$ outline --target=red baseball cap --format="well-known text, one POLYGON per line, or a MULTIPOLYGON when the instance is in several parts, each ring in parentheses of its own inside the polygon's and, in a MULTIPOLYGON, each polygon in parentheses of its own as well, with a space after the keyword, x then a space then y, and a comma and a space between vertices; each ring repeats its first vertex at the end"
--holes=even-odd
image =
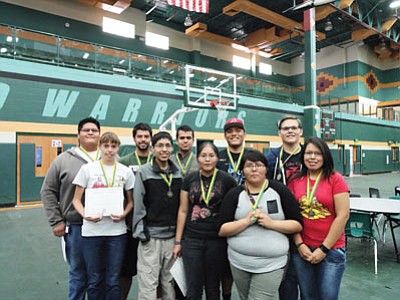
POLYGON ((224 132, 225 132, 230 128, 235 127, 240 128, 244 130, 245 130, 244 124, 243 120, 242 120, 238 118, 231 118, 225 123, 224 128, 224 132))

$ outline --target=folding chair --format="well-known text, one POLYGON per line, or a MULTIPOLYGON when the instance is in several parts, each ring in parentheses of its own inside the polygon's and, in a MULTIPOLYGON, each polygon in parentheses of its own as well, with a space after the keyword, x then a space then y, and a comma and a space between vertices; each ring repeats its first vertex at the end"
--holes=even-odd
POLYGON ((359 212, 351 211, 349 219, 346 225, 345 233, 346 235, 346 242, 348 237, 353 238, 373 240, 374 244, 374 263, 375 275, 378 271, 377 264, 377 242, 374 236, 373 225, 372 219, 368 213, 359 212))

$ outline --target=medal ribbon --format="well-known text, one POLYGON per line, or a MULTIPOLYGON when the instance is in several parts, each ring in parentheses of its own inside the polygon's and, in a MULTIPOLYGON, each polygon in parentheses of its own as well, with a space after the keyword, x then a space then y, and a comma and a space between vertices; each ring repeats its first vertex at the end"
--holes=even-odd
MULTIPOLYGON (((135 157, 140 168, 142 165, 142 164, 138 154, 137 155, 137 151, 135 151, 135 157)), ((149 162, 151 157, 150 153, 149 152, 147 159, 146 163, 147 163, 149 162)))
POLYGON ((111 184, 108 180, 108 177, 103 164, 100 160, 100 162, 101 168, 107 185, 108 187, 112 187, 114 186, 116 170, 116 166, 117 166, 115 162, 114 164, 114 168, 112 178, 111 184))
POLYGON ((90 160, 92 162, 96 160, 98 160, 99 156, 99 149, 96 150, 96 156, 94 160, 93 158, 83 147, 79 147, 79 148, 90 160))
POLYGON ((267 180, 265 180, 261 189, 255 202, 251 201, 252 197, 249 192, 249 190, 246 184, 247 193, 250 201, 252 205, 252 210, 255 211, 258 207, 260 201, 264 192, 268 185, 269 181, 267 180))
POLYGON ((211 193, 213 189, 215 183, 216 177, 216 175, 218 171, 218 169, 215 169, 213 175, 213 176, 211 180, 210 185, 207 192, 207 196, 206 194, 203 181, 202 182, 201 175, 201 170, 200 173, 200 179, 202 195, 205 203, 206 203, 207 207, 209 205, 210 197, 211 197, 211 193))
POLYGON ((301 151, 301 147, 300 144, 299 144, 286 159, 283 163, 282 161, 283 153, 284 152, 283 145, 280 152, 280 158, 279 162, 280 166, 280 169, 283 170, 284 166, 292 156, 297 154, 301 151))
POLYGON ((310 194, 310 178, 308 175, 307 180, 307 198, 309 201, 309 207, 311 207, 313 203, 315 198, 315 194, 318 186, 319 185, 322 174, 322 172, 321 170, 317 177, 316 181, 310 194))
POLYGON ((176 153, 176 158, 180 168, 184 176, 186 174, 188 166, 190 165, 193 155, 193 153, 191 152, 189 157, 185 165, 182 165, 181 161, 180 161, 178 153, 176 153))
POLYGON ((173 173, 170 173, 169 178, 167 178, 164 174, 160 173, 160 175, 167 184, 170 192, 171 188, 171 187, 173 179, 173 173))
POLYGON ((233 160, 233 158, 230 152, 230 149, 228 148, 227 154, 233 169, 236 174, 238 171, 238 169, 244 153, 244 149, 243 147, 239 156, 238 160, 236 164, 235 163, 233 160))

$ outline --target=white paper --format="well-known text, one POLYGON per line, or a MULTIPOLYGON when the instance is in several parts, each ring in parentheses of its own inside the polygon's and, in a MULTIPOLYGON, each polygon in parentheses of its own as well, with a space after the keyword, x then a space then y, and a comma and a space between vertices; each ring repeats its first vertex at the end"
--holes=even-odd
POLYGON ((63 236, 60 238, 61 242, 61 248, 63 256, 63 259, 67 264, 68 262, 66 254, 66 244, 64 238, 64 236, 63 236))
POLYGON ((107 188, 85 189, 85 216, 97 216, 101 213, 103 216, 118 215, 123 215, 123 204, 124 200, 123 191, 122 187, 113 187, 111 188, 107 188))
POLYGON ((175 281, 178 285, 184 297, 185 295, 186 297, 187 290, 187 286, 184 268, 183 261, 181 257, 178 257, 175 261, 175 262, 171 269, 170 268, 170 272, 173 277, 175 281))

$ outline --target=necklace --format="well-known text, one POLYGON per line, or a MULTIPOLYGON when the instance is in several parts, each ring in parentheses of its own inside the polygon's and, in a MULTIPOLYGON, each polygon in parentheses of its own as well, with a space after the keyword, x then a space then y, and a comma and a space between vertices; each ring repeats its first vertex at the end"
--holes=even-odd
POLYGON ((244 148, 242 148, 242 149, 239 156, 238 160, 235 165, 235 163, 233 159, 231 152, 230 154, 230 150, 228 147, 227 151, 228 157, 232 166, 234 173, 237 173, 244 153, 244 148))
POLYGON ((80 150, 89 158, 91 162, 98 160, 99 156, 99 149, 96 150, 96 155, 94 159, 83 147, 79 147, 80 150))
POLYGON ((285 184, 285 174, 284 167, 291 157, 299 153, 300 153, 301 149, 300 143, 290 154, 285 160, 283 163, 282 161, 284 150, 283 146, 281 147, 279 159, 279 165, 281 172, 282 173, 277 174, 276 178, 279 182, 283 176, 283 180, 285 184))
POLYGON ((101 160, 100 163, 101 167, 107 186, 108 187, 113 187, 114 185, 116 170, 116 163, 114 163, 113 170, 113 174, 111 179, 111 183, 109 182, 108 177, 103 164, 101 160))
POLYGON ((182 165, 182 163, 179 157, 178 153, 176 153, 176 159, 178 163, 183 175, 185 175, 191 162, 193 155, 193 153, 191 152, 188 159, 187 160, 185 165, 182 165))
POLYGON ((167 176, 161 173, 160 174, 160 175, 167 184, 168 188, 167 195, 168 198, 172 198, 173 197, 173 193, 171 189, 171 187, 173 179, 173 175, 174 174, 170 173, 168 179, 167 176))
MULTIPOLYGON (((136 150, 135 153, 135 157, 137 162, 140 168, 142 165, 142 164, 138 154, 136 150)), ((150 152, 147 157, 147 159, 146 163, 147 163, 149 162, 151 157, 150 152)))
POLYGON ((214 169, 213 175, 211 180, 210 185, 207 191, 207 194, 206 194, 203 181, 201 177, 201 170, 200 173, 200 180, 202 195, 203 199, 207 206, 209 206, 209 202, 211 197, 211 195, 215 182, 218 169, 214 169))
MULTIPOLYGON (((257 198, 255 201, 253 195, 251 195, 250 191, 246 183, 245 187, 246 185, 246 191, 249 198, 250 203, 251 201, 251 206, 254 213, 257 210, 259 203, 265 190, 268 186, 269 181, 266 179, 264 182, 262 187, 259 193, 258 194, 257 198)), ((254 223, 256 222, 258 218, 257 217, 253 215, 251 218, 252 223, 254 223)))
POLYGON ((310 175, 307 176, 307 197, 308 205, 310 209, 310 216, 313 216, 314 213, 311 208, 316 199, 315 195, 318 185, 319 185, 322 174, 322 171, 320 171, 318 175, 312 190, 310 193, 310 188, 311 182, 310 175))

